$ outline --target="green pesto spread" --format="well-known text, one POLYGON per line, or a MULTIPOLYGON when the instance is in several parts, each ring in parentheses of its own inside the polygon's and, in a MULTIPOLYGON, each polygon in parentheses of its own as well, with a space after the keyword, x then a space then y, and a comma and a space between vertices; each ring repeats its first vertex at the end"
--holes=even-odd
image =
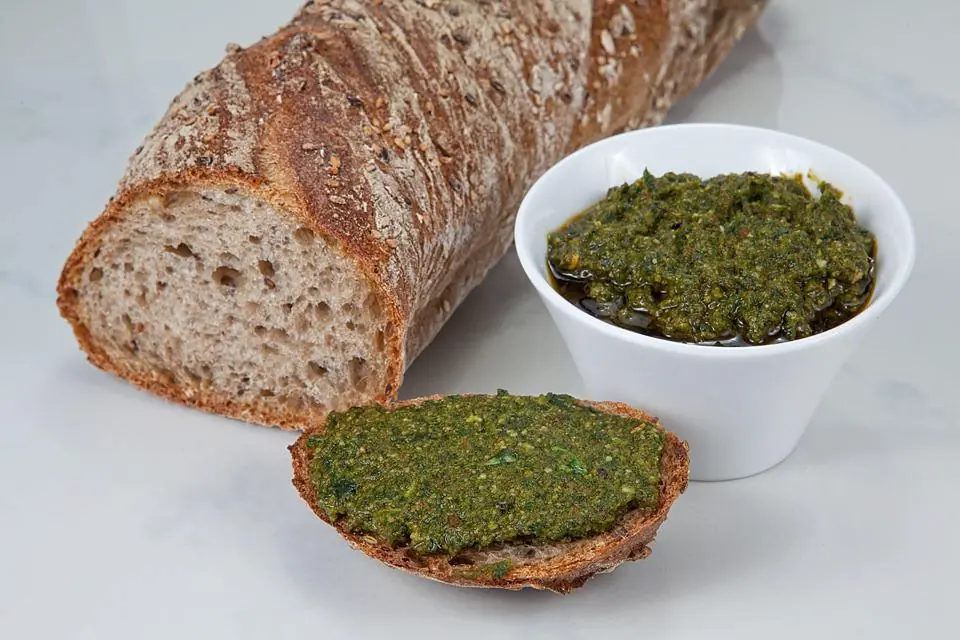
POLYGON ((489 577, 499 580, 507 576, 513 566, 511 560, 507 559, 494 563, 482 565, 481 566, 467 569, 458 569, 454 570, 454 574, 460 577, 470 580, 476 580, 482 577, 489 577))
POLYGON ((653 425, 583 407, 571 396, 549 394, 535 397, 510 395, 502 391, 494 396, 454 396, 394 410, 378 406, 361 407, 329 415, 324 432, 307 439, 317 503, 327 516, 353 532, 372 535, 390 546, 409 545, 415 554, 455 553, 510 542, 555 542, 585 537, 609 530, 623 513, 637 509, 648 512, 658 507, 663 432, 653 425))
POLYGON ((750 172, 703 179, 691 174, 667 173, 658 178, 646 171, 640 180, 610 189, 606 197, 549 235, 547 259, 558 290, 578 307, 612 324, 645 334, 685 342, 728 345, 754 345, 798 339, 828 330, 850 319, 866 305, 873 290, 876 241, 871 233, 858 225, 853 209, 841 201, 841 193, 827 182, 818 182, 819 198, 812 195, 799 176, 777 176, 750 172))

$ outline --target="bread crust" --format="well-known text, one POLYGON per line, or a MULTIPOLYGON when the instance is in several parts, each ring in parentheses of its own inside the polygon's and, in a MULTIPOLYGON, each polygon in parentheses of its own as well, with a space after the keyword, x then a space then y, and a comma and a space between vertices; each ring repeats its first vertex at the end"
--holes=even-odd
POLYGON ((117 193, 84 232, 64 266, 58 285, 58 305, 92 364, 168 400, 252 422, 295 429, 314 416, 306 412, 255 406, 214 387, 189 394, 154 371, 145 373, 107 355, 85 325, 77 283, 102 242, 103 234, 136 204, 186 188, 233 189, 268 204, 326 241, 330 249, 355 265, 390 320, 385 336, 389 363, 385 385, 367 392, 370 403, 395 399, 404 371, 510 245, 514 213, 531 182, 568 152, 616 131, 658 123, 670 105, 707 75, 760 13, 767 0, 652 0, 620 4, 585 0, 507 0, 500 2, 326 0, 306 3, 290 24, 246 49, 232 45, 221 63, 193 79, 131 157, 117 193))
MULTIPOLYGON (((511 546, 519 548, 527 545, 505 545, 497 550, 497 558, 510 557, 512 566, 502 578, 485 571, 465 571, 451 563, 448 555, 418 556, 405 547, 395 549, 381 543, 371 536, 350 533, 340 523, 332 522, 314 501, 314 488, 310 478, 310 460, 307 441, 311 435, 322 431, 323 425, 318 425, 303 433, 289 449, 293 460, 293 483, 301 497, 320 519, 333 526, 350 545, 371 557, 395 568, 433 580, 457 586, 516 590, 532 588, 565 594, 579 587, 596 574, 610 572, 624 562, 646 558, 651 552, 650 546, 674 502, 686 490, 689 473, 688 445, 675 435, 664 429, 657 419, 624 403, 580 401, 583 406, 653 424, 665 434, 664 448, 661 460, 661 482, 658 508, 648 516, 637 512, 626 513, 609 532, 581 540, 552 545, 548 558, 527 559, 510 555, 511 546)), ((416 405, 443 396, 432 396, 391 404, 393 409, 416 405)), ((474 555, 474 566, 484 564, 484 551, 474 555)))

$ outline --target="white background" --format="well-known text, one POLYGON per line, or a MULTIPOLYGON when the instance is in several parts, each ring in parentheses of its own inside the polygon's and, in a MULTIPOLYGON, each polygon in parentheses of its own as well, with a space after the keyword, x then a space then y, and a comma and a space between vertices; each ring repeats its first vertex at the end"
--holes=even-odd
MULTIPOLYGON (((219 60, 226 42, 250 43, 291 17, 298 0, 4 1, 0 19, 0 598, 0 638, 226 638, 341 637, 582 638, 620 630, 624 637, 705 638, 953 638, 960 587, 960 396, 957 373, 960 257, 960 4, 946 0, 780 0, 710 81, 672 112, 671 121, 727 121, 779 128, 833 145, 871 165, 899 191, 915 217, 919 245, 914 279, 833 384, 801 445, 787 462, 759 477, 723 484, 694 484, 672 510, 649 559, 597 578, 572 596, 459 590, 401 574, 354 552, 304 507, 289 483, 288 433, 257 428, 167 405, 96 371, 84 361, 53 302, 59 268, 82 229, 111 195, 127 156, 188 78, 219 60)), ((402 395, 465 391, 578 392, 582 388, 557 334, 511 253, 463 306, 409 373, 402 395)))

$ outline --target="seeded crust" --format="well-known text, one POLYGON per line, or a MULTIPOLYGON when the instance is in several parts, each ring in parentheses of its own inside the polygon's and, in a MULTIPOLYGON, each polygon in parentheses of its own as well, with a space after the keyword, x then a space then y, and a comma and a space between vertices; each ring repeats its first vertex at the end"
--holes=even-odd
MULTIPOLYGON (((58 306, 92 364, 168 400, 251 422, 296 429, 346 406, 394 399, 406 369, 510 245, 515 211, 532 182, 566 153, 612 133, 659 123, 670 106, 707 76, 761 12, 767 0, 433 0, 401 1, 318 0, 307 2, 290 23, 247 49, 233 44, 220 64, 195 76, 132 155, 117 192, 83 234, 65 264, 58 285, 58 306), (248 247, 223 238, 240 236, 252 213, 275 216, 278 247, 304 233, 315 238, 316 254, 353 282, 360 297, 332 313, 339 326, 323 336, 307 327, 300 337, 293 319, 279 318, 271 328, 285 345, 257 339, 262 316, 277 315, 280 303, 257 307, 256 290, 245 291, 252 311, 238 310, 222 275, 243 273, 242 286, 261 285, 264 305, 279 292, 299 308, 314 304, 302 288, 259 277, 256 263, 233 263, 248 247), (211 247, 201 274, 174 269, 163 249, 179 252, 177 224, 211 247), (218 334, 217 325, 235 324, 236 334, 218 334), (342 346, 355 338, 356 347, 348 354, 342 346), (366 320, 348 310, 363 308, 366 320)), ((286 252, 279 255, 300 282, 311 278, 310 260, 286 252)))
MULTIPOLYGON (((579 587, 596 574, 610 572, 624 562, 646 558, 651 552, 650 546, 674 501, 685 491, 688 482, 689 464, 687 444, 661 426, 658 420, 623 403, 580 401, 584 406, 654 424, 666 434, 661 464, 660 506, 648 516, 637 512, 625 513, 610 532, 577 541, 546 545, 519 544, 502 546, 495 549, 459 553, 455 558, 448 555, 416 556, 407 547, 392 548, 379 542, 372 536, 353 534, 331 521, 316 504, 309 469, 310 462, 307 441, 312 434, 322 433, 323 424, 306 431, 290 448, 293 460, 293 483, 302 498, 320 519, 334 526, 350 545, 373 558, 398 569, 441 582, 463 587, 499 588, 510 590, 532 588, 565 594, 579 587), (508 560, 511 566, 503 577, 494 576, 489 565, 508 560)), ((442 397, 433 396, 392 404, 395 409, 442 397)))

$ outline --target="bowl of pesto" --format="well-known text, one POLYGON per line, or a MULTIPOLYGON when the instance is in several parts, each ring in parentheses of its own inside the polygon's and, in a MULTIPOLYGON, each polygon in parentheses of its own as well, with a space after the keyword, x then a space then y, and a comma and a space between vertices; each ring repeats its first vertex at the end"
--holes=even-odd
POLYGON ((907 283, 914 262, 915 240, 909 213, 892 188, 871 169, 839 151, 813 141, 772 130, 724 124, 688 124, 650 128, 614 136, 579 150, 548 170, 527 193, 516 218, 515 241, 521 263, 567 345, 590 399, 623 401, 653 412, 690 444, 692 480, 725 480, 753 475, 780 463, 796 447, 828 386, 852 350, 907 283))

